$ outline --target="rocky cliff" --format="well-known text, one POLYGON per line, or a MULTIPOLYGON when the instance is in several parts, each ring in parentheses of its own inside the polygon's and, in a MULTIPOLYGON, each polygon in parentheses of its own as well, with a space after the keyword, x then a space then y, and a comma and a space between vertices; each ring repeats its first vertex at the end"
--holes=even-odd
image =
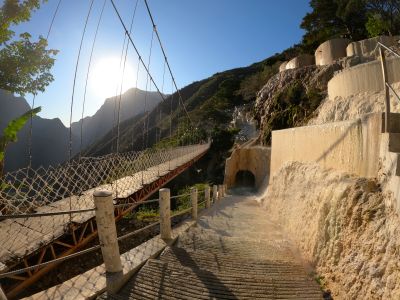
POLYGON ((305 125, 309 119, 313 116, 314 112, 318 107, 327 94, 327 83, 333 77, 334 72, 341 69, 339 63, 325 66, 308 66, 284 71, 272 76, 259 92, 255 104, 254 112, 260 128, 260 136, 262 143, 266 144, 270 143, 271 131, 281 129, 305 125))
POLYGON ((304 164, 293 162, 286 165, 273 177, 266 193, 261 198, 263 206, 267 211, 268 217, 273 219, 283 227, 300 248, 306 260, 314 264, 318 273, 317 280, 332 292, 334 299, 400 299, 400 269, 399 258, 400 238, 399 217, 392 208, 386 207, 384 199, 391 196, 382 192, 380 187, 375 180, 369 180, 330 170, 323 170, 315 164, 304 164))

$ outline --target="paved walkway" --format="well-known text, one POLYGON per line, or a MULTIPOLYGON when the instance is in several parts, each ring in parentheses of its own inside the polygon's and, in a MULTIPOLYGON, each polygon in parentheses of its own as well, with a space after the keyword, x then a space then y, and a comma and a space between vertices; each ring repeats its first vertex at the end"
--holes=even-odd
POLYGON ((197 227, 192 228, 180 238, 177 244, 166 249, 159 258, 149 260, 139 273, 132 278, 113 299, 322 299, 322 293, 318 285, 309 275, 291 243, 284 236, 280 228, 268 220, 266 213, 261 209, 253 196, 228 196, 214 206, 199 219, 197 227))

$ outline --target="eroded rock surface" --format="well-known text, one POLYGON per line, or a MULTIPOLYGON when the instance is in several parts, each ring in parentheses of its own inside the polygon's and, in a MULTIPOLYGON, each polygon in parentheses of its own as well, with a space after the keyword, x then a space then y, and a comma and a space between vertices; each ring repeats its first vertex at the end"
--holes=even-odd
POLYGON ((376 181, 351 176, 347 174, 330 170, 323 170, 315 164, 303 164, 296 162, 292 162, 283 167, 272 179, 266 193, 261 198, 264 208, 268 211, 266 215, 282 226, 295 241, 306 259, 316 265, 317 271, 323 278, 335 299, 400 299, 400 227, 400 218, 390 207, 385 207, 385 198, 390 196, 382 193, 376 181))

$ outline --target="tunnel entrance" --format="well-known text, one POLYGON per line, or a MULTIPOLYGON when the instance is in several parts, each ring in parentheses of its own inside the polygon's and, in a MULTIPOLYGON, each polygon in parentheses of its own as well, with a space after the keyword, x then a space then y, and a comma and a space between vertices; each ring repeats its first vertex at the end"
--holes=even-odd
POLYGON ((246 187, 255 188, 255 177, 252 172, 245 170, 241 170, 236 173, 235 182, 235 187, 246 187))

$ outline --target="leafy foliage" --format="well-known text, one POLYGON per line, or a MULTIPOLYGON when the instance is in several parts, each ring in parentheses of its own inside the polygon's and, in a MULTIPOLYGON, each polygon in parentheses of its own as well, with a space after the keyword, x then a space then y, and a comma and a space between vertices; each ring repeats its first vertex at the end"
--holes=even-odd
POLYGON ((311 0, 310 5, 313 10, 304 17, 300 26, 307 31, 303 37, 303 47, 309 51, 313 51, 323 42, 329 39, 339 37, 345 37, 354 40, 358 40, 383 34, 387 34, 392 35, 398 33, 400 29, 400 0, 311 0))
POLYGON ((48 85, 53 81, 53 76, 49 73, 55 61, 54 57, 58 52, 55 50, 47 50, 47 40, 40 36, 38 41, 32 41, 29 33, 24 33, 20 34, 19 39, 13 39, 15 34, 9 27, 29 20, 31 16, 31 12, 39 8, 42 1, 38 0, 26 0, 22 2, 15 0, 5 0, 3 5, 0 8, 0 88, 6 90, 23 95, 27 93, 35 94, 39 91, 43 92, 48 85))
POLYGON ((271 139, 271 134, 273 130, 276 130, 299 126, 305 124, 315 110, 319 105, 322 99, 320 91, 313 89, 306 90, 301 82, 295 81, 273 97, 273 108, 271 109, 272 113, 267 118, 268 124, 264 133, 263 139, 265 144, 268 144, 271 139))
POLYGON ((0 177, 3 173, 3 168, 5 153, 8 144, 12 142, 17 142, 17 134, 23 127, 30 118, 40 112, 41 108, 39 107, 28 111, 19 117, 13 120, 4 128, 2 137, 0 135, 0 177))

